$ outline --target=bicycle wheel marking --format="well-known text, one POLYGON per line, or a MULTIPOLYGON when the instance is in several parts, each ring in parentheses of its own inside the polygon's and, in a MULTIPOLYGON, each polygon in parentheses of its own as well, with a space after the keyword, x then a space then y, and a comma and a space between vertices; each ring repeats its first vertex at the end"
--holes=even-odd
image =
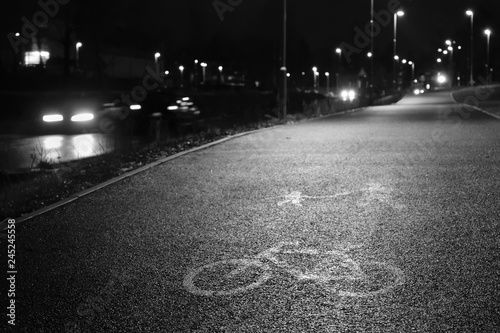
MULTIPOLYGON (((398 268, 392 265, 382 262, 376 262, 374 261, 366 263, 369 265, 374 265, 378 266, 384 270, 390 277, 389 282, 384 286, 375 290, 371 291, 356 291, 342 290, 341 288, 335 287, 334 290, 342 297, 363 298, 375 296, 388 292, 395 288, 404 284, 404 275, 402 271, 398 268)), ((369 275, 369 272, 364 274, 369 275)))
MULTIPOLYGON (((388 263, 372 261, 361 263, 354 260, 347 254, 348 250, 337 250, 322 252, 316 249, 306 248, 288 249, 287 246, 298 246, 298 242, 291 243, 281 243, 256 255, 254 259, 234 259, 219 261, 201 266, 188 272, 183 281, 184 288, 192 294, 202 296, 228 296, 245 292, 260 286, 271 277, 270 268, 266 262, 270 262, 278 268, 293 276, 299 281, 309 280, 317 283, 324 288, 342 297, 361 298, 371 297, 386 293, 399 286, 404 284, 404 274, 400 269, 388 263), (294 255, 292 254, 310 255, 323 257, 314 268, 304 270, 288 264, 286 260, 279 259, 278 255, 294 255), (324 255, 336 258, 334 261, 324 259, 324 255), (256 268, 259 273, 254 273, 256 268), (214 287, 212 281, 216 281, 214 287)), ((349 246, 346 248, 355 248, 359 246, 349 246)))
POLYGON ((270 269, 268 265, 256 259, 231 259, 229 260, 219 261, 199 267, 189 272, 184 278, 183 285, 187 290, 193 294, 201 296, 228 296, 244 292, 258 287, 267 281, 272 276, 269 272, 270 269), (244 274, 247 269, 252 266, 256 266, 263 271, 261 275, 255 281, 243 286, 225 290, 206 290, 196 286, 196 277, 205 270, 220 266, 225 266, 228 265, 234 265, 238 267, 223 277, 231 278, 238 274, 244 274))

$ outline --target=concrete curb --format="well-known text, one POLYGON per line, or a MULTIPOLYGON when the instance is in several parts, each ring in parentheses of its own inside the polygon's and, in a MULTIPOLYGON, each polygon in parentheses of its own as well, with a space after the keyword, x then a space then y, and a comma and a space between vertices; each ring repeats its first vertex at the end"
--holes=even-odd
MULTIPOLYGON (((458 91, 455 91, 455 92, 451 92, 450 95, 453 101, 459 105, 466 108, 471 108, 477 111, 483 112, 484 113, 492 117, 500 120, 500 116, 492 113, 486 110, 473 105, 461 103, 457 101, 458 100, 454 97, 454 93, 458 91)), ((462 90, 466 90, 467 88, 462 89, 462 90)), ((460 91, 462 91, 461 90, 457 90, 460 91)))
MULTIPOLYGON (((103 188, 143 172, 161 164, 198 151, 203 150, 222 143, 236 138, 251 134, 276 128, 282 125, 275 125, 275 126, 249 131, 240 133, 223 138, 216 141, 205 144, 161 159, 116 177, 72 195, 67 198, 35 211, 22 216, 19 218, 15 218, 16 224, 27 221, 31 219, 56 209, 77 200, 78 199, 97 191, 103 188)), ((0 222, 0 231, 3 231, 7 229, 7 217, 4 221, 0 222)))
POLYGON ((490 116, 499 120, 500 120, 500 116, 492 113, 486 110, 480 108, 473 105, 466 104, 460 103, 458 103, 462 106, 466 108, 473 108, 473 109, 484 113, 490 116))

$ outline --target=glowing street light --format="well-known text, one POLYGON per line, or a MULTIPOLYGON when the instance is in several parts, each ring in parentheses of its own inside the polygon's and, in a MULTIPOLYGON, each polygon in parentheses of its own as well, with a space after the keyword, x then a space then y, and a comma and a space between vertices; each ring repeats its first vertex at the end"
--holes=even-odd
POLYGON ((180 85, 182 88, 183 84, 183 76, 184 66, 180 65, 182 66, 179 66, 180 74, 180 85))
POLYGON ((339 88, 340 80, 341 63, 342 57, 342 49, 340 48, 336 48, 335 52, 338 54, 339 60, 338 67, 336 75, 336 85, 337 89, 339 88))
POLYGON ((490 41, 491 31, 490 29, 486 29, 485 28, 484 33, 487 37, 487 51, 486 70, 486 75, 487 81, 489 84, 490 78, 490 70, 489 66, 490 58, 490 41))
POLYGON ((327 95, 329 92, 329 72, 325 72, 326 79, 327 85, 327 95))
POLYGON ((397 60, 393 62, 393 87, 395 91, 396 89, 397 79, 396 66, 396 62, 400 58, 396 59, 397 53, 397 23, 398 17, 402 17, 405 13, 401 10, 400 10, 394 13, 394 30, 393 45, 393 49, 394 59, 397 60))
POLYGON ((414 79, 415 75, 415 63, 412 61, 408 61, 408 64, 411 66, 412 70, 412 80, 414 79))
POLYGON ((437 62, 440 63, 442 62, 442 59, 441 58, 437 58, 437 62))
POLYGON ((203 62, 201 63, 200 64, 201 68, 202 66, 202 81, 205 82, 206 78, 206 71, 207 63, 203 62))
POLYGON ((473 77, 473 24, 474 12, 471 10, 467 10, 466 13, 467 16, 470 16, 471 20, 470 42, 470 85, 472 86, 474 82, 473 77))
POLYGON ((76 45, 76 59, 77 67, 79 67, 79 49, 84 45, 80 42, 77 42, 76 45))
POLYGON ((317 67, 313 67, 312 70, 313 70, 314 78, 314 89, 317 89, 318 85, 317 82, 317 78, 319 74, 317 70, 317 67))
POLYGON ((160 58, 161 54, 158 52, 156 52, 154 56, 155 60, 155 64, 157 67, 158 63, 158 59, 160 58))

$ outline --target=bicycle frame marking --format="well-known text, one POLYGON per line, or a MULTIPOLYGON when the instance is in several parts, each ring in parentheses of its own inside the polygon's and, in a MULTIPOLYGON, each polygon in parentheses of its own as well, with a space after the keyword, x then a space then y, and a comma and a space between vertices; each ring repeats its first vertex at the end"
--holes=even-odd
POLYGON ((258 254, 252 259, 232 259, 220 261, 201 266, 189 272, 184 278, 183 285, 190 293, 201 296, 228 296, 244 292, 258 287, 267 281, 271 276, 271 267, 265 262, 268 261, 277 267, 285 271, 300 281, 313 281, 317 282, 325 288, 334 292, 340 296, 351 297, 367 297, 376 295, 387 292, 395 287, 404 283, 404 276, 401 270, 398 268, 383 262, 369 262, 369 264, 379 266, 394 276, 393 283, 378 290, 365 292, 356 292, 341 290, 335 287, 327 286, 327 283, 333 281, 356 281, 365 279, 367 276, 360 264, 350 258, 346 252, 355 247, 352 246, 336 250, 321 252, 316 249, 304 248, 296 250, 282 250, 287 245, 298 246, 298 242, 292 243, 281 243, 258 254), (256 267, 263 272, 255 281, 240 287, 220 291, 199 289, 195 284, 195 277, 206 269, 210 269, 223 265, 234 265, 237 267, 223 276, 223 279, 229 279, 245 273, 252 266, 256 267), (277 254, 288 254, 323 255, 334 256, 340 258, 340 263, 338 267, 345 269, 351 273, 344 275, 320 272, 313 270, 309 270, 305 273, 278 259, 277 254))
POLYGON ((302 195, 302 192, 298 191, 293 191, 288 194, 285 195, 285 200, 280 201, 276 204, 279 206, 282 206, 288 203, 290 203, 297 206, 302 206, 301 202, 305 200, 306 199, 312 199, 333 198, 348 195, 352 193, 353 192, 345 192, 333 195, 325 196, 314 196, 302 195))

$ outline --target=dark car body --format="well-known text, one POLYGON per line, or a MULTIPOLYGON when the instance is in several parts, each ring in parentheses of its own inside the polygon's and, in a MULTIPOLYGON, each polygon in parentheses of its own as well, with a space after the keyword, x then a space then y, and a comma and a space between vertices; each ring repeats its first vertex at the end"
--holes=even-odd
POLYGON ((161 129, 169 136, 179 136, 189 129, 194 130, 199 128, 202 122, 201 112, 191 97, 184 93, 166 89, 149 92, 145 100, 139 103, 141 109, 137 112, 134 112, 139 125, 139 132, 144 133, 151 125, 156 120, 161 121, 161 129))

